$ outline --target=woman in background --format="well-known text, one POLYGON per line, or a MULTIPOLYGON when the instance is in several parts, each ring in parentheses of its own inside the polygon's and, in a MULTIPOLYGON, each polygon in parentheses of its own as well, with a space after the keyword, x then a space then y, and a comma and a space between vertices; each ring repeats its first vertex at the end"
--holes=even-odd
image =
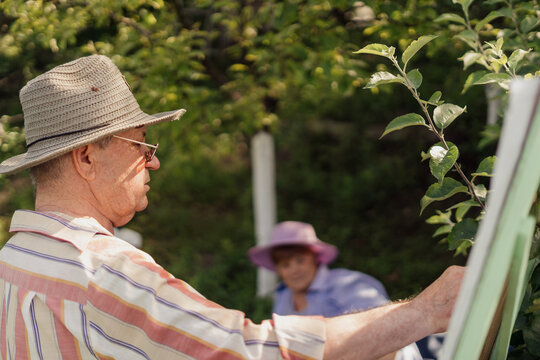
MULTIPOLYGON (((248 256, 255 265, 277 272, 282 281, 275 290, 273 312, 280 315, 318 315, 326 317, 331 317, 350 312, 362 311, 388 303, 389 299, 383 285, 375 278, 362 272, 343 269, 330 269, 326 267, 339 255, 336 247, 318 239, 313 226, 306 223, 294 221, 286 221, 276 225, 271 235, 269 243, 263 246, 257 246, 249 250, 248 256)), ((411 344, 392 355, 388 359, 405 360, 418 360, 422 358, 416 344, 411 344)))

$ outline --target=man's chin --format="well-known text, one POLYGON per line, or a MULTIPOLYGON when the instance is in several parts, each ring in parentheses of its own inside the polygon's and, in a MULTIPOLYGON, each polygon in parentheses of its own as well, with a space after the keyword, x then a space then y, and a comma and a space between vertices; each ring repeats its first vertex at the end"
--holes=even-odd
POLYGON ((132 213, 132 214, 125 216, 120 219, 116 220, 118 221, 113 222, 113 226, 116 227, 121 227, 125 225, 134 217, 135 213, 132 213))
POLYGON ((119 227, 123 226, 129 222, 134 216, 137 212, 140 212, 146 209, 148 205, 148 200, 145 195, 144 200, 143 200, 138 204, 134 210, 130 213, 120 217, 116 221, 112 222, 115 227, 119 227))
MULTIPOLYGON (((140 203, 135 210, 135 212, 139 212, 145 210, 147 208, 148 204, 148 200, 146 196, 145 196, 143 201, 140 202, 140 203)), ((132 216, 133 218, 133 215, 132 216)))

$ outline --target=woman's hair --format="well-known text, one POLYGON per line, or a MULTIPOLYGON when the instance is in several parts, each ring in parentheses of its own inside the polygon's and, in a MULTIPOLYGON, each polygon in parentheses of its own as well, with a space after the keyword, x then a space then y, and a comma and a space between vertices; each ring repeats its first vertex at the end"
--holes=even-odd
POLYGON ((296 255, 300 254, 311 253, 315 254, 309 246, 301 245, 283 245, 275 247, 270 250, 270 256, 274 264, 278 264, 280 262, 291 258, 296 255))

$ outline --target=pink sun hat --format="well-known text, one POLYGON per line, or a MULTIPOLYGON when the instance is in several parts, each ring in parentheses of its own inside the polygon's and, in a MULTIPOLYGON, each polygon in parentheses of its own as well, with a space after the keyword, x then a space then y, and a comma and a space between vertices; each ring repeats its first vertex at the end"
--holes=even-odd
POLYGON ((255 265, 260 266, 273 271, 277 271, 270 255, 271 249, 281 246, 288 245, 300 245, 308 247, 316 254, 318 262, 322 264, 329 264, 337 257, 338 251, 336 247, 330 244, 324 242, 318 239, 313 226, 307 223, 294 221, 286 221, 276 225, 273 230, 268 244, 261 246, 255 246, 248 251, 248 255, 250 259, 255 265))

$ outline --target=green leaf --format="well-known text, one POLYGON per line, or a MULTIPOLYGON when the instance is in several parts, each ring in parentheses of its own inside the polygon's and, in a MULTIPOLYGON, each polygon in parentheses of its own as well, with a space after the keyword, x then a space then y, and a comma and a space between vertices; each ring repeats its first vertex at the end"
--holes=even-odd
MULTIPOLYGON (((500 56, 500 55, 502 52, 502 47, 504 43, 504 38, 502 37, 498 37, 495 43, 491 42, 486 42, 485 44, 490 47, 495 56, 500 56)), ((486 50, 489 52, 490 49, 486 50)))
POLYGON ((513 78, 508 74, 504 73, 488 73, 483 76, 474 83, 471 85, 480 85, 490 83, 500 83, 508 81, 509 81, 513 78))
POLYGON ((509 19, 513 19, 513 13, 511 8, 505 6, 497 10, 504 16, 509 19))
POLYGON ((426 219, 426 223, 431 224, 452 224, 453 222, 451 221, 452 211, 448 211, 444 213, 442 211, 438 210, 437 211, 437 215, 434 215, 426 219))
POLYGON ((416 40, 413 41, 405 50, 402 55, 402 61, 404 65, 404 69, 405 68, 410 59, 424 46, 429 42, 438 37, 439 36, 433 35, 429 35, 425 36, 422 36, 416 40))
POLYGON ((500 65, 504 65, 507 63, 508 59, 506 55, 505 54, 501 54, 500 57, 496 58, 489 59, 489 60, 491 64, 495 63, 500 65))
POLYGON ((464 70, 475 63, 486 64, 485 60, 483 58, 482 54, 477 52, 472 51, 468 51, 461 57, 457 59, 464 62, 464 70))
POLYGON ((466 110, 466 106, 462 108, 456 105, 447 103, 439 106, 434 109, 433 114, 433 118, 436 125, 441 129, 448 127, 454 120, 466 110))
POLYGON ((405 115, 400 116, 392 120, 387 126, 383 133, 379 139, 383 137, 389 133, 409 126, 426 125, 424 118, 420 115, 415 113, 410 113, 405 115))
POLYGON ((456 221, 460 222, 466 214, 471 207, 471 206, 465 206, 458 208, 456 211, 455 218, 456 216, 456 221))
POLYGON ((473 173, 471 175, 477 177, 475 176, 480 176, 491 177, 492 175, 494 165, 496 160, 496 156, 490 156, 483 159, 478 166, 477 170, 473 173))
POLYGON ((483 4, 493 5, 501 3, 503 3, 506 1, 504 0, 488 0, 483 2, 485 3, 483 4))
POLYGON ((471 247, 473 245, 473 241, 469 240, 465 240, 457 247, 456 251, 456 255, 461 255, 459 254, 466 256, 467 254, 467 249, 471 247))
POLYGON ((237 72, 241 72, 246 71, 250 68, 248 66, 244 64, 236 63, 237 64, 232 64, 229 69, 232 71, 237 72))
POLYGON ((520 22, 520 26, 519 26, 522 33, 526 33, 525 34, 529 32, 536 26, 537 22, 537 18, 532 16, 527 16, 520 22))
POLYGON ((438 106, 443 104, 445 102, 440 100, 442 95, 441 91, 435 91, 427 101, 425 100, 420 100, 423 104, 428 105, 438 106))
POLYGON ((456 161, 459 155, 458 147, 454 146, 450 146, 448 150, 440 146, 435 146, 431 147, 430 152, 431 157, 429 165, 431 172, 436 179, 440 182, 442 182, 447 172, 452 168, 456 161))
POLYGON ((367 89, 375 87, 379 85, 387 84, 392 83, 398 83, 405 84, 405 81, 403 77, 399 76, 397 76, 388 72, 382 71, 380 72, 374 73, 371 77, 369 83, 363 88, 367 89))
POLYGON ((429 152, 427 153, 423 151, 422 151, 420 155, 421 155, 421 161, 424 161, 430 158, 430 156, 429 152))
POLYGON ((535 1, 533 1, 529 3, 525 2, 521 4, 520 3, 519 10, 517 11, 522 11, 526 10, 529 11, 535 11, 536 9, 535 1))
POLYGON ((512 78, 509 74, 503 73, 484 73, 480 76, 481 71, 477 73, 474 73, 470 75, 466 81, 463 92, 472 86, 478 85, 482 85, 490 83, 496 83, 506 89, 508 87, 506 83, 510 81, 512 78))
POLYGON ((496 41, 496 50, 500 53, 502 52, 502 48, 504 44, 504 37, 498 37, 496 41))
POLYGON ((423 78, 421 74, 418 69, 416 69, 409 71, 406 75, 413 88, 417 89, 421 86, 423 78))
POLYGON ((454 225, 453 224, 451 225, 445 225, 441 226, 433 233, 432 237, 436 237, 441 235, 448 234, 452 229, 454 225))
POLYGON ((468 192, 468 188, 458 181, 454 179, 446 177, 444 178, 442 183, 437 182, 429 187, 426 193, 422 198, 420 202, 421 208, 420 215, 428 205, 435 201, 438 201, 446 199, 458 193, 464 192, 468 192))
POLYGON ((448 236, 449 250, 454 250, 458 248, 463 242, 468 241, 472 243, 478 227, 478 223, 476 220, 469 218, 465 218, 460 222, 454 225, 453 229, 448 236))
POLYGON ((463 206, 481 206, 474 200, 472 199, 468 199, 470 200, 463 201, 448 208, 447 210, 450 210, 457 209, 463 206))
POLYGON ((467 13, 470 6, 473 2, 473 0, 453 0, 453 3, 456 4, 456 3, 461 5, 463 9, 464 12, 467 13))
POLYGON ((466 25, 466 23, 465 19, 460 16, 456 14, 450 13, 444 13, 434 20, 436 22, 451 22, 460 23, 458 24, 466 25))
POLYGON ((469 203, 465 202, 461 202, 463 203, 467 203, 457 208, 456 210, 455 217, 457 222, 461 222, 463 218, 468 211, 473 205, 469 203))
POLYGON ((491 11, 487 16, 476 24, 475 29, 477 32, 479 31, 486 25, 495 19, 503 16, 505 15, 498 11, 491 11))
POLYGON ((456 221, 459 222, 460 222, 467 213, 472 206, 473 205, 465 205, 457 208, 456 213, 456 221))
POLYGON ((476 195, 480 200, 485 200, 487 196, 487 190, 485 186, 486 185, 480 184, 476 185, 473 185, 473 188, 476 195))
POLYGON ((431 96, 428 101, 428 103, 430 103, 436 105, 439 101, 442 95, 442 92, 440 91, 435 91, 431 96))
POLYGON ((462 95, 464 93, 472 86, 481 78, 486 74, 489 72, 483 71, 478 71, 470 74, 467 78, 465 82, 464 87, 462 91, 462 95))
POLYGON ((353 53, 356 54, 369 54, 381 56, 389 58, 391 57, 390 52, 391 54, 391 46, 390 48, 387 46, 383 44, 374 43, 368 45, 361 49, 353 53))
POLYGON ((463 41, 467 44, 472 48, 475 49, 476 47, 476 34, 474 31, 470 30, 465 30, 460 33, 454 36, 454 37, 459 39, 463 41))
POLYGON ((511 53, 509 60, 508 58, 508 64, 509 68, 515 71, 518 67, 520 62, 524 59, 525 55, 531 51, 533 49, 528 49, 527 51, 520 49, 518 49, 511 53))

